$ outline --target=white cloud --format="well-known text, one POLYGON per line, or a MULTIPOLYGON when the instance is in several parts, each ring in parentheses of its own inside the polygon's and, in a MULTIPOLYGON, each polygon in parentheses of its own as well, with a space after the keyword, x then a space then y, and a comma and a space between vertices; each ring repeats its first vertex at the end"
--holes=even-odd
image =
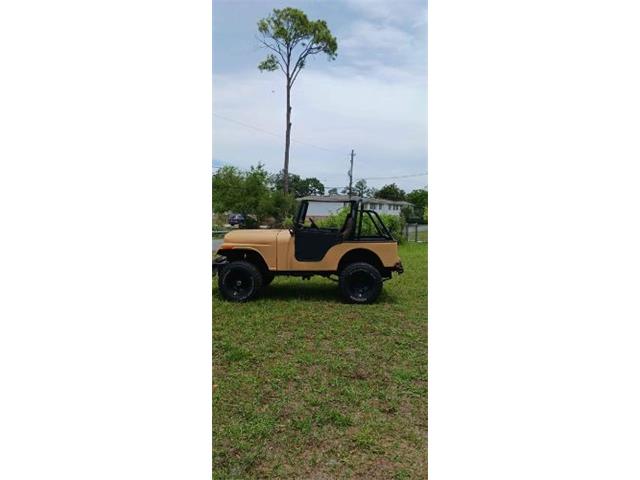
POLYGON ((348 54, 353 51, 361 50, 376 51, 382 51, 386 53, 391 53, 403 51, 411 45, 412 41, 412 36, 405 31, 395 27, 387 25, 365 21, 358 21, 353 24, 349 30, 349 34, 345 39, 340 41, 340 49, 348 54))
POLYGON ((379 19, 359 20, 352 23, 339 41, 339 53, 344 60, 355 67, 377 75, 379 71, 393 69, 425 78, 426 73, 427 35, 425 25, 420 23, 420 17, 415 17, 402 18, 409 23, 402 25, 394 24, 387 19, 379 19))
MULTIPOLYGON (((309 70, 302 73, 292 93, 292 139, 324 148, 332 152, 297 143, 292 143, 291 170, 302 175, 320 177, 329 187, 342 185, 346 182, 347 156, 352 147, 356 150, 356 177, 390 176, 422 172, 426 170, 426 96, 425 85, 421 79, 392 69, 377 76, 354 75, 337 68, 334 74, 309 70)), ((214 157, 245 167, 262 160, 272 172, 282 168, 285 106, 283 79, 281 74, 262 75, 252 70, 236 74, 216 75, 214 79, 214 112, 219 116, 214 118, 214 157), (277 134, 273 136, 221 118, 220 115, 277 134)), ((415 189, 426 181, 422 178, 398 181, 415 189)), ((389 182, 379 181, 378 186, 389 182)))
POLYGON ((426 19, 427 11, 427 0, 345 0, 346 4, 366 17, 377 20, 382 20, 395 23, 402 23, 411 25, 423 17, 426 19))
MULTIPOLYGON (((353 147, 356 151, 355 178, 396 176, 426 172, 426 27, 426 2, 402 0, 344 0, 348 7, 358 12, 357 19, 346 28, 339 37, 339 58, 328 67, 316 68, 316 58, 298 79, 292 93, 292 141, 290 167, 292 172, 305 176, 317 176, 329 187, 343 186, 347 183, 348 154, 353 147)), ((285 111, 284 78, 280 72, 259 74, 254 68, 239 72, 214 74, 214 157, 245 168, 260 161, 271 171, 281 170, 283 160, 285 111), (240 125, 228 119, 245 123, 240 125)), ((423 177, 398 179, 397 183, 406 190, 423 187, 427 178, 423 177)), ((371 186, 379 187, 394 180, 369 181, 371 186)))

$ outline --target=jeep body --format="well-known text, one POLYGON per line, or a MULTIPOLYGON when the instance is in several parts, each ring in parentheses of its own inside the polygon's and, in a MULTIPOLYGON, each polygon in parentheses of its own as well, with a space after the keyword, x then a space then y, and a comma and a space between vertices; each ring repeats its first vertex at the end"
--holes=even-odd
MULTIPOLYGON (((382 281, 392 278, 392 272, 402 273, 402 266, 398 253, 398 245, 376 212, 363 209, 361 200, 353 199, 348 202, 350 210, 341 228, 319 228, 311 218, 307 218, 309 200, 303 200, 300 204, 291 229, 240 229, 227 233, 214 261, 214 274, 219 272, 219 283, 221 294, 228 300, 245 301, 254 297, 261 288, 269 284, 276 275, 293 275, 307 278, 313 275, 321 275, 330 279, 335 275, 340 283, 340 289, 347 300, 357 303, 368 303, 374 301, 380 293, 382 281), (369 224, 375 227, 364 235, 362 226, 365 216, 369 218, 369 224)), ((318 196, 318 201, 330 201, 318 196)))

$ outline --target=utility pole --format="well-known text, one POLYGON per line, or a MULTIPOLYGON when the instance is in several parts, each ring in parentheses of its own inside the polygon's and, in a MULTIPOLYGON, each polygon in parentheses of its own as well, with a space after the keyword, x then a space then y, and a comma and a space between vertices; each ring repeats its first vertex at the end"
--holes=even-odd
POLYGON ((350 160, 349 181, 349 197, 353 196, 352 195, 352 189, 353 169, 353 164, 355 153, 353 149, 352 150, 350 156, 350 160))

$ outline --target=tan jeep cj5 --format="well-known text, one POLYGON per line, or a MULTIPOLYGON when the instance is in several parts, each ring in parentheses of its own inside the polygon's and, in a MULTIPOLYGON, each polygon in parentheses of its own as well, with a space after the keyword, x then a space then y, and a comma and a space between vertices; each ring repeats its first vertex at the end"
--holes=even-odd
MULTIPOLYGON (((383 281, 392 278, 392 272, 402 273, 403 269, 398 253, 397 243, 375 211, 364 210, 361 199, 353 198, 349 201, 350 212, 341 228, 319 228, 310 216, 306 225, 309 200, 301 200, 292 229, 241 229, 227 233, 213 263, 213 274, 218 273, 219 291, 224 298, 231 301, 243 302, 252 299, 278 275, 300 276, 305 279, 318 275, 338 281, 341 293, 347 301, 358 303, 371 303, 377 299, 381 291, 383 281), (366 216, 375 231, 371 234, 363 235, 363 220, 366 216)), ((312 201, 333 201, 320 197, 312 201)))

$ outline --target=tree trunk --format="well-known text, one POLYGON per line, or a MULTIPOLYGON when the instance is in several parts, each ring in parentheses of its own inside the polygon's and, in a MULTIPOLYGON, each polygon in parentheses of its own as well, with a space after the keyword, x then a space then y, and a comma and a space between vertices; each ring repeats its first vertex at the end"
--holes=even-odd
POLYGON ((291 109, 290 98, 291 84, 289 79, 287 79, 286 96, 286 100, 287 104, 286 109, 286 124, 285 147, 284 167, 283 171, 284 179, 284 191, 285 195, 288 194, 289 178, 288 174, 289 172, 289 158, 290 144, 291 122, 291 109))

